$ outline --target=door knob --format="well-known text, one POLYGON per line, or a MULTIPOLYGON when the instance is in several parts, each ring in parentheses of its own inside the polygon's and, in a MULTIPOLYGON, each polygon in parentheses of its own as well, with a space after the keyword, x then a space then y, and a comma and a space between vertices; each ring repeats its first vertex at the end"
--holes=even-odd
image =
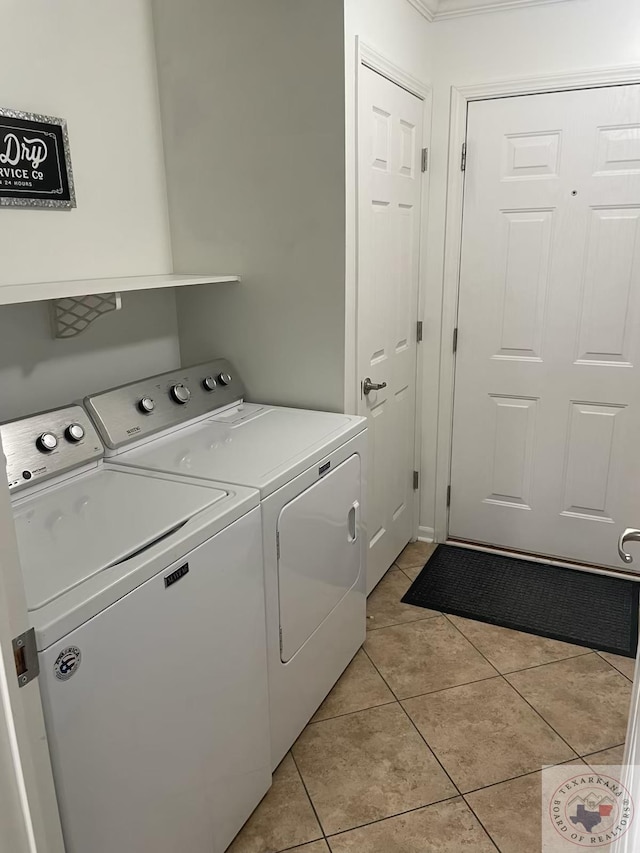
POLYGON ((626 563, 633 563, 633 556, 625 551, 624 546, 627 541, 640 541, 640 530, 637 529, 627 528, 620 536, 618 544, 619 557, 626 563))
POLYGON ((387 382, 377 383, 373 383, 369 377, 366 377, 363 383, 363 392, 366 396, 373 390, 381 390, 387 386, 387 382))

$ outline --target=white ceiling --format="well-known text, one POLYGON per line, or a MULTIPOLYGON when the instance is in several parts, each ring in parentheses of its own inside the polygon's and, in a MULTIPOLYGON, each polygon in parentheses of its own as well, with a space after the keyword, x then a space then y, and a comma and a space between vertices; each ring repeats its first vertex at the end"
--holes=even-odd
POLYGON ((543 5, 551 3, 566 2, 568 0, 407 0, 430 21, 439 20, 475 14, 492 12, 523 7, 543 5))

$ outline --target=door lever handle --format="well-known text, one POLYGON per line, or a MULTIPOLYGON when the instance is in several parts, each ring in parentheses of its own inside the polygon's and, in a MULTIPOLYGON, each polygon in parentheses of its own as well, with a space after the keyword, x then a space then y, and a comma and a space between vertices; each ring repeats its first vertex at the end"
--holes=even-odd
POLYGON ((372 382, 370 378, 366 377, 363 383, 363 392, 366 396, 373 390, 380 390, 388 386, 386 382, 378 383, 372 382))
POLYGON ((640 541, 640 530, 637 529, 627 528, 620 536, 618 544, 618 550, 620 558, 627 564, 632 563, 633 559, 632 555, 625 551, 624 546, 627 541, 640 541))

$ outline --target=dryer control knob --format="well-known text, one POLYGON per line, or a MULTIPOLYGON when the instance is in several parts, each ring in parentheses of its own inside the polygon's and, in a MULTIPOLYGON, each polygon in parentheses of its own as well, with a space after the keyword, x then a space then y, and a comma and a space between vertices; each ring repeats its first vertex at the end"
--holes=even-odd
POLYGON ((218 377, 218 381, 224 386, 229 385, 232 381, 232 377, 229 373, 221 372, 218 377))
POLYGON ((85 431, 81 424, 77 423, 72 423, 66 428, 65 433, 65 437, 69 442, 74 443, 78 443, 83 439, 85 435, 85 431))
POLYGON ((217 383, 216 379, 212 376, 207 376, 202 382, 203 388, 207 391, 211 392, 215 391, 217 387, 217 383))
POLYGON ((39 450, 44 453, 52 452, 58 446, 58 438, 52 433, 46 432, 40 435, 36 441, 36 445, 39 450))
POLYGON ((152 398, 148 397, 144 397, 138 401, 138 408, 141 412, 145 414, 149 414, 153 412, 155 408, 155 403, 152 398))
POLYGON ((191 396, 191 392, 187 386, 181 383, 179 383, 172 386, 170 390, 171 399, 180 404, 186 404, 189 400, 191 396))

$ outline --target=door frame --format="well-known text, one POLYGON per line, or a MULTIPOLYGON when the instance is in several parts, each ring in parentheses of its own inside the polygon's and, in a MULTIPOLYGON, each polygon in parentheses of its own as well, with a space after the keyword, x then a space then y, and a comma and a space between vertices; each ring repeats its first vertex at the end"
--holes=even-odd
MULTIPOLYGON (((417 320, 424 320, 427 261, 427 234, 431 145, 432 87, 406 70, 356 35, 355 114, 355 167, 354 171, 355 187, 355 299, 354 314, 355 326, 351 350, 354 358, 353 392, 357 408, 360 402, 359 351, 360 282, 359 263, 360 241, 360 194, 359 190, 360 170, 359 156, 360 144, 359 118, 360 114, 361 70, 363 66, 379 74, 423 101, 422 137, 424 146, 428 149, 428 168, 422 175, 420 191, 420 241, 419 252, 417 320)), ((423 360, 417 343, 416 350, 415 425, 414 446, 414 468, 421 476, 421 441, 423 389, 423 360)), ((414 492, 412 512, 412 539, 418 538, 421 484, 419 475, 419 487, 414 492)))
POLYGON ((474 101, 620 85, 640 84, 640 66, 629 66, 611 67, 530 78, 519 78, 472 85, 451 87, 448 161, 445 224, 444 264, 442 284, 442 316, 438 389, 438 417, 437 424, 434 541, 443 543, 448 537, 449 511, 447 505, 447 490, 450 483, 452 448, 455 370, 455 358, 451 344, 457 322, 462 244, 463 204, 465 174, 460 167, 462 146, 466 138, 467 112, 468 104, 474 101))
MULTIPOLYGON (((65 853, 45 730, 38 678, 19 688, 11 640, 29 628, 25 595, 5 468, 0 462, 0 540, 2 544, 0 551, 0 849, 10 849, 16 853, 65 853)), ((0 442, 0 461, 3 456, 0 442)))

